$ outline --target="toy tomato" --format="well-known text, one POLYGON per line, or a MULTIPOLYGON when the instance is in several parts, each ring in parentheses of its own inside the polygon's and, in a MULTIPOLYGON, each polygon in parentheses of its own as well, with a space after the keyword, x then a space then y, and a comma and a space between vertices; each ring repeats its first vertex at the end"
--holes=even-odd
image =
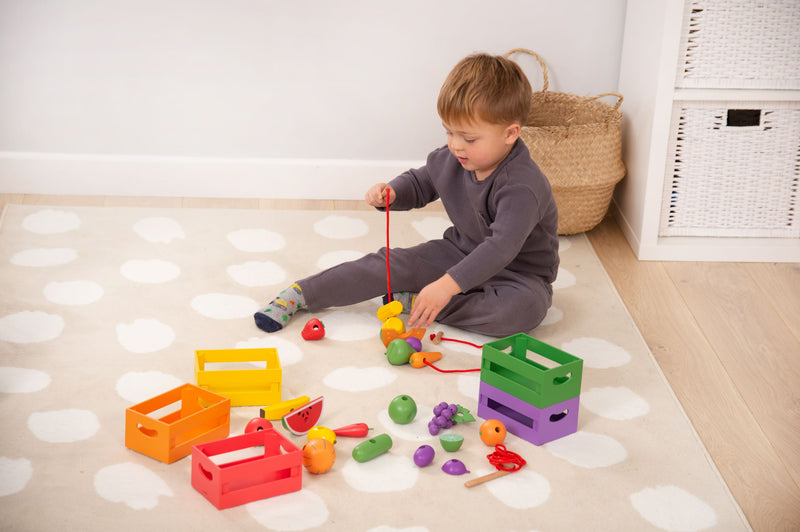
POLYGON ((313 318, 307 322, 303 329, 301 333, 303 339, 308 340, 319 340, 323 338, 325 334, 325 329, 323 324, 318 318, 313 318))

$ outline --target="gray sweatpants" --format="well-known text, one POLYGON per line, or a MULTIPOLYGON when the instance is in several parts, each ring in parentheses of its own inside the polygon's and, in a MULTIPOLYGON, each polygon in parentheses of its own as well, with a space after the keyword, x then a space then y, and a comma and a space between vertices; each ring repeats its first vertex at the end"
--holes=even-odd
MULTIPOLYGON (((542 321, 552 301, 552 286, 539 277, 526 277, 504 270, 480 286, 453 297, 437 316, 437 322, 494 337, 503 337, 532 330, 542 321)), ((313 312, 332 307, 346 306, 384 295, 387 291, 386 266, 386 248, 358 259, 335 266, 296 282, 302 289, 308 310, 313 312)), ((428 284, 440 278, 449 268, 464 258, 464 253, 448 240, 439 239, 408 248, 394 248, 390 249, 391 285, 393 292, 418 292, 428 284)))

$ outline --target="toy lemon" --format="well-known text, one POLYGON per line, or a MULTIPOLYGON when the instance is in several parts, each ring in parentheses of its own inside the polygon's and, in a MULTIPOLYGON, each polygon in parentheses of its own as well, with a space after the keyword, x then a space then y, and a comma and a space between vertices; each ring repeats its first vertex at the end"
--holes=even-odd
POLYGON ((321 426, 315 426, 308 430, 307 437, 309 441, 313 439, 322 438, 328 441, 333 444, 337 443, 336 442, 336 436, 335 432, 331 429, 327 427, 321 426))

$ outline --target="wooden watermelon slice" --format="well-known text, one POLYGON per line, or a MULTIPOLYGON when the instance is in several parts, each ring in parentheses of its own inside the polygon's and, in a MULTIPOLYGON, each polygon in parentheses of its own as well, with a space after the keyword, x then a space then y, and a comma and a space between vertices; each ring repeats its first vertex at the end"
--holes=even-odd
POLYGON ((311 428, 315 426, 320 419, 323 405, 323 397, 321 396, 290 412, 282 417, 282 426, 293 434, 299 436, 305 435, 311 428))

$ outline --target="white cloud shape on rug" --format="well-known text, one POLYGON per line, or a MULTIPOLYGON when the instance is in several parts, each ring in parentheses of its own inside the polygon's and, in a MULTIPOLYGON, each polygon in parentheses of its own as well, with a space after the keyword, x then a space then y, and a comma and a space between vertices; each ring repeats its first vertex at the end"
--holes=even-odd
POLYGON ((269 286, 281 283, 285 281, 287 275, 285 270, 275 262, 269 261, 249 261, 242 264, 228 266, 226 269, 227 274, 236 282, 244 286, 251 287, 269 286))
POLYGON ((491 337, 436 323, 436 326, 428 329, 424 338, 430 344, 425 348, 431 351, 441 351, 446 358, 446 351, 454 351, 469 354, 480 358, 482 354, 482 349, 474 346, 480 346, 497 339, 491 337), (443 332, 443 341, 437 345, 433 344, 430 340, 430 334, 434 334, 439 331, 443 332), (454 341, 449 341, 448 339, 465 341, 475 345, 469 345, 454 341))
POLYGON ((66 409, 46 412, 34 412, 28 418, 28 427, 35 436, 40 440, 51 443, 68 443, 85 440, 94 436, 100 428, 100 423, 97 415, 88 410, 74 409, 66 409))
POLYGON ((56 282, 51 282, 46 285, 43 290, 44 297, 49 301, 58 304, 72 306, 79 306, 93 303, 101 299, 104 293, 103 288, 96 282, 85 280, 76 280, 78 281, 56 282))
POLYGON ((250 317, 262 307, 254 300, 245 296, 218 293, 200 294, 191 300, 191 306, 195 311, 204 316, 209 318, 223 320, 250 317))
POLYGON ((411 225, 421 236, 427 240, 439 239, 442 238, 444 231, 452 225, 449 219, 444 217, 426 217, 420 221, 412 221, 411 225))
POLYGON ((594 388, 581 392, 580 406, 606 419, 621 420, 630 420, 647 414, 650 410, 649 403, 640 396, 627 387, 622 386, 618 387, 610 387, 594 388))
POLYGON ((120 502, 135 510, 152 509, 157 506, 159 496, 173 496, 173 492, 165 482, 155 473, 144 466, 130 462, 126 462, 104 467, 95 474, 94 481, 95 490, 100 497, 111 502, 120 502))
POLYGON ((564 268, 559 267, 557 277, 555 281, 552 285, 553 290, 558 290, 567 288, 571 287, 575 285, 577 280, 575 275, 569 271, 564 268))
POLYGON ((630 362, 632 357, 626 350, 619 346, 601 338, 585 337, 575 339, 562 344, 561 349, 578 357, 583 359, 585 368, 604 369, 619 367, 624 365, 630 362))
POLYGON ((653 525, 664 530, 673 531, 700 531, 711 527, 717 524, 717 517, 715 511, 701 499, 677 486, 658 486, 633 493, 630 497, 631 504, 641 516, 653 525))
POLYGON ((331 215, 324 218, 314 223, 313 227, 315 232, 320 235, 332 239, 343 239, 356 238, 367 234, 369 227, 362 219, 347 216, 331 215))
POLYGON ((308 489, 301 489, 300 491, 284 494, 279 497, 273 497, 252 502, 245 505, 247 511, 253 519, 266 528, 277 531, 299 531, 308 530, 323 525, 328 519, 329 511, 323 499, 318 495, 308 489))
POLYGON ((346 366, 334 370, 323 378, 323 383, 327 386, 334 389, 344 391, 356 392, 372 390, 387 386, 393 382, 397 377, 396 373, 385 367, 371 367, 361 368, 350 366, 346 366))
POLYGON ((145 240, 154 243, 168 243, 177 238, 185 238, 185 234, 182 228, 178 222, 171 218, 165 217, 148 217, 140 220, 134 224, 133 229, 135 233, 145 240))
POLYGON ((349 459, 342 469, 342 475, 348 485, 360 492, 379 493, 402 491, 410 489, 416 484, 420 470, 409 457, 385 453, 371 460, 361 463, 353 459, 349 459))
POLYGON ((127 350, 134 353, 148 353, 158 351, 167 347, 172 344, 176 337, 175 333, 171 327, 153 318, 139 318, 130 324, 120 323, 116 325, 116 332, 119 343, 127 350))
POLYGON ((172 262, 159 259, 134 259, 125 262, 120 268, 120 274, 127 279, 134 282, 152 284, 165 283, 173 280, 180 276, 181 270, 179 266, 172 262))
POLYGON ((540 326, 545 326, 554 324, 561 321, 565 315, 562 310, 555 306, 551 306, 548 310, 545 317, 539 325, 540 326))
POLYGON ((61 316, 40 311, 23 311, 0 318, 0 340, 16 343, 34 343, 47 341, 57 337, 61 334, 64 328, 64 321, 61 316))
POLYGON ((559 236, 559 252, 562 252, 568 250, 572 245, 571 239, 568 237, 563 236, 559 236))
POLYGON ((479 397, 480 379, 479 372, 475 372, 474 374, 459 376, 457 380, 457 390, 465 396, 477 401, 479 397))
POLYGON ((23 490, 32 477, 33 473, 33 468, 31 463, 28 459, 22 458, 14 459, 4 456, 0 456, 0 496, 5 496, 14 494, 23 490))
MULTIPOLYGON (((519 509, 535 508, 545 503, 549 498, 552 491, 549 481, 545 477, 531 469, 524 468, 516 472, 491 481, 485 484, 489 492, 499 501, 512 508, 519 509)), ((496 469, 479 468, 472 472, 475 478, 493 473, 496 469)))
POLYGON ((22 224, 23 228, 31 232, 38 234, 58 234, 68 232, 79 228, 81 224, 80 218, 73 212, 49 209, 46 209, 26 216, 22 224))
POLYGON ((376 315, 364 312, 357 313, 343 310, 336 310, 326 314, 322 320, 324 322, 326 331, 326 338, 342 341, 358 341, 373 338, 376 340, 376 353, 382 353, 385 351, 379 339, 380 328, 381 324, 376 315))
POLYGON ((590 469, 610 466, 624 461, 627 457, 627 451, 617 440, 606 435, 579 431, 545 444, 545 449, 555 456, 566 460, 574 465, 590 469))
POLYGON ((39 370, 14 367, 0 367, 0 393, 30 393, 37 392, 47 387, 51 383, 52 379, 49 374, 39 370))
POLYGON ((280 337, 273 335, 263 337, 252 337, 245 341, 237 342, 235 346, 237 349, 258 348, 275 348, 278 352, 278 357, 282 368, 299 363, 303 358, 303 353, 302 349, 292 342, 280 337))
POLYGON ((147 371, 145 372, 128 372, 122 375, 117 381, 115 388, 118 395, 131 403, 136 404, 169 391, 185 384, 185 381, 175 376, 157 371, 147 371))
POLYGON ((77 251, 71 248, 34 248, 18 252, 11 257, 10 262, 15 265, 30 267, 47 267, 66 264, 75 260, 78 256, 77 251))
POLYGON ((362 252, 351 250, 338 250, 323 254, 316 262, 317 267, 322 270, 327 269, 340 264, 358 259, 366 255, 362 252))
POLYGON ((388 408, 383 410, 378 413, 378 421, 385 427, 392 437, 396 437, 404 440, 416 442, 424 442, 429 441, 433 438, 430 434, 427 427, 428 422, 433 418, 432 411, 432 407, 424 405, 417 404, 417 414, 413 421, 407 424, 396 424, 390 417, 388 413, 388 408))
POLYGON ((282 249, 286 246, 286 241, 282 234, 264 229, 242 229, 230 232, 226 236, 233 247, 240 251, 258 253, 273 252, 282 249))

